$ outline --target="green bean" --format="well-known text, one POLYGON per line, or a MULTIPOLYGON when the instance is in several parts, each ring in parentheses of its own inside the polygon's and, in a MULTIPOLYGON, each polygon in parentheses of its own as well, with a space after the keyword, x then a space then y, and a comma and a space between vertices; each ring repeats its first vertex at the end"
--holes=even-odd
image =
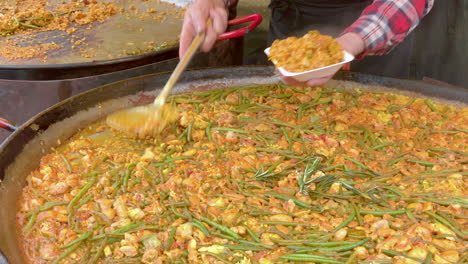
POLYGON ((255 242, 259 242, 261 241, 259 237, 253 232, 253 230, 246 225, 245 224, 245 229, 246 227, 247 232, 252 238, 255 242))
POLYGON ((147 172, 149 175, 153 176, 156 174, 154 172, 143 166, 142 165, 142 169, 146 171, 144 172, 147 172))
POLYGON ((363 222, 359 208, 355 203, 351 203, 356 219, 361 227, 363 224, 363 222))
POLYGON ((447 220, 441 216, 435 213, 428 211, 424 212, 437 220, 439 222, 444 225, 448 227, 457 234, 460 238, 465 239, 466 239, 467 235, 467 234, 461 231, 456 228, 447 220))
POLYGON ((208 237, 211 236, 210 232, 208 230, 202 222, 197 219, 193 219, 192 222, 193 225, 201 231, 204 235, 208 237))
POLYGON ((426 99, 425 98, 424 102, 433 112, 440 113, 440 112, 437 107, 433 104, 432 100, 426 99))
POLYGON ((226 260, 219 256, 213 253, 209 252, 202 252, 202 254, 207 255, 213 257, 222 262, 226 264, 233 264, 230 261, 226 260))
POLYGON ((170 207, 172 212, 177 216, 183 219, 189 219, 189 217, 177 211, 175 207, 171 205, 170 207))
POLYGON ((181 140, 184 138, 186 138, 188 133, 188 127, 186 128, 178 135, 178 139, 181 140))
POLYGON ((133 169, 134 168, 136 167, 136 163, 132 163, 127 166, 127 169, 124 175, 122 186, 122 190, 125 192, 127 188, 129 178, 130 178, 131 173, 133 169))
POLYGON ((303 115, 304 108, 305 108, 307 104, 306 103, 302 103, 299 107, 297 111, 297 119, 300 120, 302 119, 303 115))
POLYGON ((406 161, 419 164, 426 166, 431 166, 436 165, 439 163, 425 161, 415 160, 410 159, 406 161))
POLYGON ((362 245, 368 242, 372 238, 367 238, 353 244, 341 246, 333 247, 325 247, 317 249, 320 251, 337 251, 335 252, 347 251, 362 245))
POLYGON ((170 250, 174 242, 176 232, 177 228, 175 227, 173 227, 170 232, 167 244, 166 243, 165 249, 166 251, 170 250))
POLYGON ((201 110, 200 108, 200 104, 196 103, 198 104, 195 104, 195 112, 198 114, 200 114, 201 110))
POLYGON ((290 138, 286 129, 287 128, 282 127, 281 129, 282 129, 283 134, 285 138, 288 143, 288 144, 289 147, 287 148, 291 149, 293 143, 292 142, 291 138, 290 138))
POLYGON ((410 257, 405 254, 392 250, 382 250, 383 253, 388 256, 393 257, 398 256, 413 260, 414 261, 416 261, 420 263, 424 263, 424 260, 418 259, 419 258, 410 257))
POLYGON ((217 223, 205 217, 202 217, 201 220, 214 227, 232 237, 238 240, 239 238, 240 240, 240 236, 227 227, 217 223))
POLYGON ((239 129, 224 127, 213 127, 215 128, 211 128, 211 130, 224 131, 229 131, 238 133, 243 134, 248 134, 248 131, 243 130, 239 129))
POLYGON ((331 247, 342 246, 346 246, 354 244, 356 242, 350 241, 338 241, 322 242, 318 242, 307 240, 302 243, 305 245, 310 246, 314 246, 331 247))
POLYGON ((389 160, 388 163, 389 166, 392 166, 397 163, 406 158, 404 157, 409 153, 405 153, 396 158, 389 160))
POLYGON ((281 99, 288 98, 292 96, 292 94, 270 94, 269 97, 281 99))
POLYGON ((193 119, 192 123, 191 121, 187 128, 187 133, 186 138, 187 142, 191 142, 192 140, 192 132, 194 121, 193 119))
POLYGON ((60 154, 59 156, 60 156, 64 163, 66 167, 68 172, 71 173, 72 173, 72 169, 70 164, 64 155, 60 154))
POLYGON ((397 256, 402 256, 402 254, 393 250, 383 250, 382 252, 388 256, 392 257, 397 256))
POLYGON ((75 208, 75 205, 88 190, 95 184, 97 180, 96 177, 94 177, 83 187, 69 203, 67 207, 68 215, 68 222, 69 226, 72 226, 71 223, 72 218, 74 214, 73 212, 75 208))
POLYGON ((81 264, 88 263, 90 259, 91 253, 91 247, 88 247, 85 252, 81 257, 79 261, 80 262, 76 262, 74 263, 81 264))
POLYGON ((273 153, 281 154, 283 156, 287 158, 294 159, 299 159, 299 160, 303 158, 303 156, 294 155, 294 154, 288 151, 285 151, 276 149, 266 148, 262 148, 258 147, 257 150, 258 151, 262 152, 273 153))
POLYGON ((448 206, 458 202, 454 201, 456 200, 440 200, 432 198, 426 197, 425 198, 418 201, 427 202, 432 202, 437 204, 444 205, 448 206))
POLYGON ((63 259, 75 251, 76 251, 77 248, 80 247, 83 242, 83 240, 80 241, 69 247, 60 254, 52 263, 52 264, 56 264, 60 262, 63 259))
POLYGON ((433 253, 429 251, 427 256, 423 263, 424 264, 428 264, 432 263, 433 253))
POLYGON ((50 201, 52 202, 47 202, 43 204, 43 205, 36 209, 30 212, 29 212, 24 216, 29 216, 45 211, 49 210, 56 206, 60 206, 68 204, 68 202, 64 201, 50 201))
POLYGON ((379 211, 361 210, 360 213, 363 214, 367 214, 383 216, 384 215, 397 215, 406 213, 407 210, 403 209, 399 210, 389 211, 379 211))
POLYGON ((280 256, 281 259, 283 259, 301 262, 310 262, 323 263, 340 264, 344 264, 344 262, 331 259, 316 255, 304 254, 290 254, 286 255, 280 256))
POLYGON ((212 119, 208 124, 205 130, 205 132, 207 136, 209 142, 212 142, 213 140, 211 132, 211 127, 213 123, 212 119))
POLYGON ((35 189, 32 185, 30 180, 28 179, 27 178, 28 186, 33 194, 36 196, 37 196, 43 199, 48 202, 52 199, 51 198, 43 194, 35 189))
MULTIPOLYGON (((316 241, 321 240, 317 237, 315 235, 313 240, 309 235, 308 239, 280 239, 272 238, 271 240, 275 243, 282 246, 299 246, 303 247, 303 245, 307 245, 309 249, 310 247, 308 246, 337 246, 346 245, 354 243, 355 242, 345 241, 341 241, 321 242, 323 241, 318 242, 316 241)), ((329 238, 324 239, 328 241, 329 238)), ((293 248, 295 247, 290 247, 293 248)))
POLYGON ((139 227, 143 225, 143 223, 132 223, 134 224, 130 224, 114 230, 113 232, 112 230, 112 234, 123 233, 124 233, 131 230, 139 227))
POLYGON ((350 216, 346 219, 340 224, 331 231, 334 232, 335 232, 341 229, 342 228, 346 227, 350 222, 351 224, 351 221, 353 221, 356 215, 355 211, 353 210, 351 210, 350 216))
POLYGON ((315 102, 316 103, 309 104, 309 107, 315 106, 323 104, 327 104, 331 102, 332 100, 332 98, 330 97, 328 98, 327 98, 323 100, 315 102))
POLYGON ((367 166, 360 162, 352 158, 342 155, 343 157, 344 158, 348 160, 365 169, 366 170, 367 170, 376 176, 380 176, 379 174, 371 169, 367 166))
POLYGON ((91 241, 99 240, 104 238, 109 239, 114 238, 119 240, 120 241, 123 236, 124 238, 124 234, 120 233, 107 233, 105 234, 101 234, 94 236, 91 238, 88 239, 91 241))
POLYGON ((293 128, 297 129, 298 127, 295 125, 293 125, 289 123, 276 119, 273 119, 272 117, 272 124, 281 126, 285 127, 284 126, 293 128))
POLYGON ((37 214, 33 214, 30 218, 27 223, 23 228, 22 231, 25 232, 29 231, 29 230, 34 224, 37 218, 38 214, 36 213, 37 214))
POLYGON ((269 249, 273 249, 273 246, 264 244, 263 243, 255 242, 244 240, 239 240, 239 243, 253 246, 257 246, 269 249))
POLYGON ((203 101, 202 100, 198 100, 185 98, 174 98, 174 102, 178 104, 196 104, 203 103, 203 101))
POLYGON ((86 196, 82 199, 81 200, 75 207, 77 208, 75 209, 79 209, 82 206, 87 203, 94 198, 93 197, 92 195, 88 195, 86 196))
POLYGON ((292 222, 280 221, 263 221, 258 223, 259 224, 272 225, 276 225, 293 226, 309 226, 309 224, 307 223, 292 222))
POLYGON ((226 234, 219 232, 215 232, 217 233, 213 233, 213 236, 221 238, 235 242, 238 242, 239 240, 232 237, 233 236, 227 235, 226 234))
POLYGON ((357 264, 358 262, 357 257, 355 253, 351 254, 350 256, 345 263, 346 264, 357 264))
POLYGON ((406 213, 406 214, 410 220, 411 220, 416 223, 417 222, 418 222, 414 215, 413 214, 411 210, 407 210, 406 213))
POLYGON ((378 150, 378 149, 392 145, 394 144, 392 143, 385 143, 372 147, 373 150, 378 150))
POLYGON ((227 244, 223 244, 221 245, 229 249, 233 250, 250 251, 262 251, 266 250, 264 248, 256 247, 249 245, 242 244, 236 245, 227 244))
POLYGON ((339 163, 341 164, 336 164, 325 168, 320 170, 324 171, 322 172, 327 172, 339 167, 343 167, 346 171, 349 171, 349 167, 345 164, 343 163, 339 163))
POLYGON ((403 197, 404 195, 403 193, 399 191, 394 188, 389 187, 385 186, 381 188, 386 189, 398 195, 398 196, 403 197))
POLYGON ((401 106, 397 105, 390 105, 391 106, 387 107, 387 111, 391 114, 394 112, 400 111, 401 110, 411 105, 415 100, 415 98, 412 98, 409 102, 401 106), (393 108, 391 107, 393 106, 393 108))
POLYGON ((122 235, 122 234, 131 230, 139 227, 143 225, 143 223, 134 223, 130 224, 114 230, 111 232, 106 234, 102 234, 94 236, 88 240, 96 240, 100 239, 117 235, 118 236, 122 235))
POLYGON ((188 156, 179 156, 177 157, 172 157, 165 160, 165 163, 168 163, 179 160, 191 159, 194 157, 188 156))
POLYGON ((84 233, 81 236, 67 244, 67 245, 61 247, 63 250, 63 248, 67 248, 74 245, 78 243, 80 243, 88 238, 93 232, 94 231, 88 231, 84 233))

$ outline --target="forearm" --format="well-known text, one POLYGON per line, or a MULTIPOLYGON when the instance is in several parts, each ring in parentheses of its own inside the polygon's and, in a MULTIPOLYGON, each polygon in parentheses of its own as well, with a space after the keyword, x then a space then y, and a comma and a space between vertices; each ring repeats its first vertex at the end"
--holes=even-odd
POLYGON ((386 53, 403 41, 406 36, 419 24, 421 20, 432 8, 434 0, 376 0, 364 10, 358 20, 357 20, 342 33, 342 37, 345 35, 354 34, 360 37, 364 43, 365 47, 360 55, 362 57, 366 55, 382 55, 386 53))
POLYGON ((366 48, 365 43, 361 36, 353 32, 347 32, 336 39, 336 40, 343 48, 345 50, 351 54, 355 56, 357 56, 365 51, 366 48))

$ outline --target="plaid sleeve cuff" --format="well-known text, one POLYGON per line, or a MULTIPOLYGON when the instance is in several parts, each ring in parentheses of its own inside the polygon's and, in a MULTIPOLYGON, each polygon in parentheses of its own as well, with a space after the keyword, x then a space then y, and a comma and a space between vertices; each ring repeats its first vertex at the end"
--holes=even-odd
POLYGON ((365 42, 366 46, 366 50, 355 58, 359 59, 369 55, 382 55, 387 53, 403 41, 408 34, 418 25, 420 21, 432 8, 434 0, 376 0, 364 10, 359 19, 354 22, 351 26, 344 30, 343 34, 351 32, 359 35, 365 42))

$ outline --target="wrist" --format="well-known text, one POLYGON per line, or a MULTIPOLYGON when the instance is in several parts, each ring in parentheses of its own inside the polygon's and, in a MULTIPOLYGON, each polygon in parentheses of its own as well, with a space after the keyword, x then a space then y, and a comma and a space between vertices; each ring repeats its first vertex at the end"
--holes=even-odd
POLYGON ((344 51, 345 50, 354 56, 356 56, 364 52, 366 47, 365 42, 358 34, 351 32, 349 32, 342 35, 335 40, 343 47, 344 51))

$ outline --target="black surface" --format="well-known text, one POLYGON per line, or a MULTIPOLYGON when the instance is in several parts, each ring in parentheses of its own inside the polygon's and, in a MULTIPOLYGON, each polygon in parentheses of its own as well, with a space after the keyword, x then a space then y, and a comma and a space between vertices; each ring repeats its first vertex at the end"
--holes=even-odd
POLYGON ((38 81, 51 80, 61 80, 78 78, 92 76, 119 71, 133 68, 170 59, 178 58, 178 47, 174 47, 159 51, 140 55, 116 59, 102 61, 78 63, 66 64, 29 65, 0 65, 0 79, 9 80, 34 80, 38 81))

